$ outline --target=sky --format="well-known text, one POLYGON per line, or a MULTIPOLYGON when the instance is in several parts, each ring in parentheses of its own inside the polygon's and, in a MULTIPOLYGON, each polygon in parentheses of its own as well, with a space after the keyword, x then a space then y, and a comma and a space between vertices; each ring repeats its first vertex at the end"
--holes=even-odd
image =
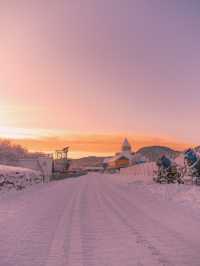
POLYGON ((0 6, 0 138, 8 138, 27 147, 31 150, 51 151, 66 145, 70 145, 72 156, 78 157, 88 154, 110 154, 118 150, 124 137, 128 137, 136 150, 145 145, 166 145, 179 149, 200 144, 200 123, 198 123, 200 92, 199 86, 200 82, 200 3, 196 0, 171 0, 167 1, 153 0, 47 0, 2 0, 0 6))

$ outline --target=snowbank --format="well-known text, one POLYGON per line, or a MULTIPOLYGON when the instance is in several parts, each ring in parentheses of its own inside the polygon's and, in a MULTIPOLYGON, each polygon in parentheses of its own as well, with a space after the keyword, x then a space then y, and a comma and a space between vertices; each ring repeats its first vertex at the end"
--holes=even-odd
POLYGON ((134 165, 134 166, 122 169, 121 168, 121 172, 122 174, 126 174, 131 175, 129 174, 136 176, 140 175, 145 176, 153 176, 155 170, 157 170, 156 164, 153 162, 149 162, 151 163, 145 163, 134 165))
POLYGON ((176 164, 183 167, 184 165, 184 154, 180 154, 179 156, 174 159, 176 160, 174 160, 176 164))
MULTIPOLYGON (((200 209, 200 187, 195 185, 187 184, 183 185, 175 184, 158 184, 153 181, 154 172, 157 168, 155 163, 143 163, 145 164, 136 165, 128 168, 122 169, 120 174, 112 175, 110 178, 115 180, 115 182, 124 186, 128 186, 129 187, 137 185, 143 190, 145 189, 147 193, 151 193, 158 199, 156 200, 163 199, 167 201, 172 201, 181 204, 186 205, 193 209, 200 209)), ((177 163, 182 164, 182 157, 178 157, 177 163)))
POLYGON ((43 179, 40 172, 25 168, 8 166, 4 165, 0 165, 0 191, 6 191, 12 189, 14 189, 19 190, 31 185, 42 182, 43 179))
MULTIPOLYGON (((121 169, 121 171, 120 175, 123 175, 123 182, 139 182, 148 183, 146 184, 152 183, 152 180, 154 175, 154 171, 157 170, 156 164, 153 162, 149 162, 151 163, 145 163, 132 166, 127 168, 121 169)), ((118 179, 121 180, 121 178, 118 179)))
POLYGON ((150 184, 145 188, 157 197, 168 201, 172 201, 178 203, 189 206, 191 208, 196 209, 200 209, 200 187, 193 185, 189 185, 169 184, 165 184, 161 185, 157 184, 150 184))

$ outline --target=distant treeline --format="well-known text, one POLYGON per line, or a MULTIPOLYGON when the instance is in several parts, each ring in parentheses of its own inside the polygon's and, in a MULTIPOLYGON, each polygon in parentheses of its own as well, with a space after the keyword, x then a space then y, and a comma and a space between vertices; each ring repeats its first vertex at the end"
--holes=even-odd
POLYGON ((17 161, 18 159, 25 158, 35 158, 43 154, 40 153, 34 153, 30 152, 26 149, 20 145, 14 144, 12 143, 8 140, 0 139, 0 161, 17 161))

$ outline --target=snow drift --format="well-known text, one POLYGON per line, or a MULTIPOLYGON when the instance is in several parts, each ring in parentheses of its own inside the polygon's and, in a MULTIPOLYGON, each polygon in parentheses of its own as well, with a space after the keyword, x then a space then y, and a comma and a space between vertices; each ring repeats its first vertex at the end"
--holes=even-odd
POLYGON ((132 166, 127 168, 121 169, 121 171, 120 175, 123 175, 123 180, 130 181, 141 181, 147 183, 152 183, 152 179, 154 175, 154 171, 157 170, 156 164, 153 162, 147 162, 149 163, 144 163, 132 166))
MULTIPOLYGON (((185 185, 173 184, 156 184, 153 180, 154 172, 157 168, 155 163, 145 163, 122 169, 120 174, 114 175, 109 178, 115 179, 115 182, 122 185, 131 187, 138 184, 140 188, 148 193, 152 193, 157 199, 161 198, 167 201, 170 201, 184 205, 188 205, 190 208, 200 210, 200 187, 197 186, 187 182, 185 185)), ((183 165, 183 156, 180 156, 174 161, 181 166, 183 165)), ((186 181, 188 177, 185 177, 186 181)))
POLYGON ((25 168, 8 166, 4 165, 0 165, 0 191, 6 191, 12 189, 20 190, 28 186, 33 185, 33 184, 42 182, 43 178, 40 172, 25 168))

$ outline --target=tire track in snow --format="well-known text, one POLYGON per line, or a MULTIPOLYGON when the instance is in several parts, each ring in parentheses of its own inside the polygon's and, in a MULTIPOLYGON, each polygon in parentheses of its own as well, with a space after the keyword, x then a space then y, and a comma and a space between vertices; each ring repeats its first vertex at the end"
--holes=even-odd
POLYGON ((95 219, 94 213, 95 209, 91 209, 96 207, 92 204, 97 201, 96 200, 94 188, 95 187, 89 188, 89 184, 88 184, 82 194, 80 200, 80 223, 81 241, 83 256, 83 266, 90 266, 95 265, 95 247, 94 243, 97 241, 96 238, 96 233, 94 228, 97 217, 95 219))
MULTIPOLYGON (((151 216, 149 216, 145 209, 139 208, 135 205, 137 201, 138 205, 144 207, 146 204, 151 210, 153 207, 152 202, 155 206, 159 206, 158 202, 150 198, 146 197, 145 201, 143 200, 142 193, 145 198, 144 192, 140 192, 134 191, 136 192, 134 196, 135 203, 132 202, 133 197, 130 193, 126 193, 120 189, 120 186, 115 186, 116 190, 120 193, 121 201, 125 200, 128 203, 123 206, 129 204, 137 209, 144 217, 146 216, 150 226, 148 229, 148 234, 152 240, 157 241, 157 246, 162 249, 162 253, 169 257, 172 257, 171 261, 177 265, 190 265, 190 264, 199 266, 200 257, 199 252, 199 241, 197 242, 193 240, 198 238, 187 234, 182 230, 177 231, 177 227, 175 228, 170 226, 166 223, 161 222, 157 219, 156 219, 151 216)), ((173 217, 172 220, 177 218, 173 215, 173 211, 177 211, 177 215, 180 215, 180 206, 176 207, 175 209, 171 209, 174 206, 169 202, 170 205, 170 212, 173 217)), ((184 217, 182 212, 183 223, 189 217, 184 217)), ((166 203, 164 200, 161 204, 165 204, 161 207, 165 207, 166 203)), ((158 208, 157 215, 161 215, 158 208)), ((193 224, 191 219, 187 222, 188 226, 189 221, 193 224)))
MULTIPOLYGON (((110 221, 107 217, 107 210, 106 212, 100 201, 99 194, 99 190, 95 179, 90 181, 90 185, 89 183, 86 190, 82 195, 81 204, 81 212, 80 216, 82 220, 81 225, 81 239, 83 251, 83 266, 95 266, 93 265, 102 266, 107 265, 111 266, 113 265, 118 266, 123 264, 119 264, 119 260, 118 256, 119 248, 118 242, 114 242, 112 238, 116 238, 117 232, 110 221)), ((130 264, 124 264, 128 266, 130 264)))
MULTIPOLYGON (((119 231, 124 233, 119 237, 126 239, 123 252, 128 253, 126 256, 130 258, 127 261, 128 264, 123 264, 124 265, 128 265, 132 266, 135 265, 139 266, 148 265, 152 265, 156 266, 161 264, 157 261, 157 257, 152 256, 152 252, 148 248, 144 247, 144 242, 141 236, 135 229, 131 228, 127 225, 119 214, 113 206, 111 202, 107 200, 108 193, 107 195, 107 192, 105 197, 104 191, 104 187, 101 192, 101 199, 105 209, 107 208, 110 217, 110 221, 117 221, 116 225, 115 223, 116 229, 116 234, 119 234, 119 231)), ((122 263, 121 264, 118 265, 122 265, 122 263)))
POLYGON ((48 266, 63 266, 70 265, 68 263, 70 252, 70 248, 71 250, 70 244, 72 236, 73 220, 74 213, 77 200, 77 196, 78 192, 76 191, 80 188, 80 184, 76 183, 74 187, 69 190, 69 202, 66 203, 66 206, 63 212, 58 225, 55 232, 49 251, 48 259, 45 265, 48 266))
MULTIPOLYGON (((13 211, 16 213, 12 219, 9 214, 8 219, 4 219, 1 224, 0 239, 1 237, 0 252, 0 266, 32 266, 44 266, 46 262, 50 245, 57 226, 65 208, 65 202, 71 197, 65 191, 65 187, 66 181, 62 183, 53 183, 45 186, 38 190, 36 186, 28 192, 18 193, 16 197, 11 195, 10 199, 1 202, 0 207, 8 207, 9 211, 13 211)), ((70 182, 67 184, 71 187, 70 182)))
POLYGON ((81 219, 80 215, 81 211, 81 198, 83 193, 84 195, 87 185, 87 184, 84 179, 80 179, 79 182, 79 189, 76 195, 76 197, 72 212, 71 213, 71 224, 70 232, 68 229, 68 235, 66 235, 66 240, 68 237, 67 244, 68 242, 67 248, 65 244, 65 251, 67 254, 67 261, 66 265, 62 265, 65 266, 72 266, 70 265, 77 266, 82 266, 83 264, 83 251, 81 239, 81 219))
POLYGON ((135 226, 135 225, 131 219, 131 223, 129 219, 131 218, 127 219, 127 214, 125 214, 124 208, 120 208, 118 202, 117 198, 113 198, 111 195, 112 191, 108 191, 111 193, 103 193, 103 199, 105 203, 105 205, 109 206, 109 209, 112 214, 113 218, 115 217, 117 220, 121 222, 121 227, 127 228, 127 230, 129 234, 129 239, 131 234, 134 242, 134 238, 136 243, 137 244, 138 248, 142 254, 140 258, 139 257, 140 262, 138 262, 142 265, 153 265, 172 266, 173 264, 169 262, 167 258, 165 258, 163 254, 161 254, 159 250, 149 242, 135 226), (142 262, 144 259, 149 261, 142 262), (145 253, 147 257, 145 259, 145 253))
MULTIPOLYGON (((107 191, 104 195, 110 203, 121 218, 124 222, 126 224, 134 229, 133 225, 135 226, 138 235, 139 241, 142 241, 146 246, 152 250, 152 254, 158 256, 161 265, 191 265, 195 265, 199 266, 200 256, 197 247, 192 248, 179 233, 171 230, 162 224, 153 219, 139 209, 139 205, 137 206, 132 203, 129 199, 130 195, 120 190, 120 192, 115 188, 119 187, 110 183, 105 184, 103 180, 103 182, 106 189, 107 187, 107 191), (135 220, 133 221, 129 218, 131 212, 135 214, 135 220), (151 239, 151 243, 147 240, 147 239, 151 239), (146 229, 147 232, 143 231, 146 229), (107 197, 109 194, 109 198, 107 197)), ((145 203, 148 205, 148 202, 145 203)))
MULTIPOLYGON (((146 190, 133 185, 133 191, 117 183, 114 177, 110 178, 108 176, 91 174, 74 180, 67 180, 52 184, 40 190, 35 190, 25 195, 1 202, 3 209, 9 208, 9 212, 0 223, 1 225, 0 266, 106 266, 167 266, 171 265, 178 266, 200 266, 199 244, 198 237, 193 233, 190 237, 190 229, 186 234, 183 230, 186 226, 178 228, 178 222, 173 223, 157 218, 164 212, 160 209, 166 207, 169 215, 176 211, 179 219, 185 216, 184 208, 180 209, 176 206, 170 210, 170 203, 158 202, 150 193, 146 195, 146 190), (15 220, 10 216, 13 211, 15 220), (151 208, 156 208, 151 212, 151 208)), ((196 217, 184 220, 198 228, 198 221, 196 217)), ((172 218, 173 222, 175 214, 172 218)))
POLYGON ((137 237, 136 235, 130 235, 130 230, 119 218, 114 215, 109 205, 104 200, 102 193, 102 188, 97 179, 93 179, 91 184, 88 185, 87 189, 83 195, 81 200, 82 204, 81 211, 82 209, 82 216, 83 222, 81 226, 81 230, 83 253, 83 266, 91 266, 95 265, 100 266, 106 265, 111 266, 119 266, 124 265, 128 266, 155 265, 153 266, 159 265, 155 259, 147 249, 145 251, 143 246, 136 243, 137 237))

